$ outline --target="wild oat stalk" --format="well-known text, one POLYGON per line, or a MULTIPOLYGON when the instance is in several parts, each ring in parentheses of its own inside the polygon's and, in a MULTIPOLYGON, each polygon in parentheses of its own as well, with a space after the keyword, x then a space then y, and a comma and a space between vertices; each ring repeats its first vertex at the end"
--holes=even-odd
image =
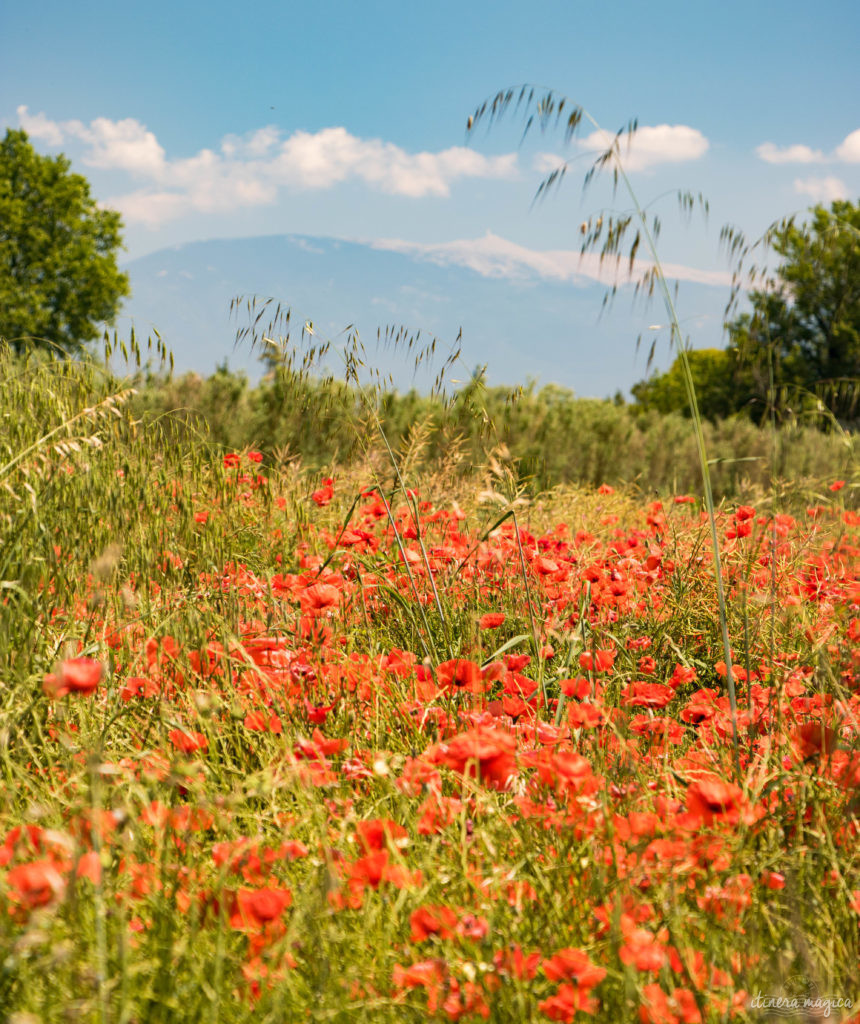
MULTIPOLYGON (((616 266, 620 265, 624 243, 630 240, 626 253, 628 274, 632 279, 639 250, 643 240, 653 262, 636 281, 636 294, 643 290, 650 297, 657 291, 662 297, 671 328, 670 342, 676 347, 682 368, 697 446, 706 508, 709 519, 720 625, 732 719, 733 747, 737 777, 741 778, 737 721, 737 704, 715 511, 708 456, 693 377, 673 297, 656 248, 660 225, 656 216, 650 224, 626 173, 621 147, 622 140, 633 141, 637 127, 635 119, 612 137, 607 147, 595 160, 584 177, 584 188, 602 171, 611 170, 614 193, 622 183, 633 204, 633 212, 590 219, 582 225, 581 253, 598 250, 601 263, 608 257, 615 257, 616 266)), ((569 144, 585 120, 599 133, 605 132, 585 108, 552 91, 529 85, 504 89, 481 104, 467 120, 467 134, 472 135, 482 121, 491 125, 512 111, 524 115, 523 139, 535 125, 543 130, 563 126, 565 142, 569 144)), ((561 184, 570 164, 565 161, 547 175, 537 189, 535 200, 542 199, 561 184)), ((707 213, 707 201, 688 193, 678 193, 679 204, 683 212, 690 212, 698 203, 707 213)), ((609 290, 605 301, 614 296, 618 287, 615 283, 609 290)))

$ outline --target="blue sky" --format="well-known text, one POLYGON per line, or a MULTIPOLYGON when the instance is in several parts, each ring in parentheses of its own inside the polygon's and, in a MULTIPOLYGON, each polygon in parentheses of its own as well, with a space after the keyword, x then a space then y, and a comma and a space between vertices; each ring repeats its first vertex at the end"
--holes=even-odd
POLYGON ((854 1, 724 0, 718 4, 616 2, 476 3, 312 2, 107 3, 102 0, 34 0, 27 4, 5 4, 0 15, 0 122, 26 128, 40 152, 66 152, 101 201, 122 210, 128 259, 171 245, 199 239, 285 232, 374 241, 498 275, 528 272, 573 281, 580 221, 613 202, 605 186, 582 193, 581 179, 600 142, 587 131, 567 150, 558 136, 533 135, 521 147, 519 125, 514 119, 466 140, 465 120, 480 101, 507 85, 530 82, 553 87, 584 106, 603 128, 614 131, 635 117, 641 127, 628 157, 633 187, 664 219, 661 253, 679 279, 722 281, 728 267, 718 248, 719 227, 729 221, 755 237, 773 220, 821 201, 860 195, 860 9, 854 1), (709 222, 681 226, 672 197, 678 187, 704 193, 712 206, 709 222), (545 169, 563 157, 573 161, 563 190, 535 208, 530 201, 545 169))

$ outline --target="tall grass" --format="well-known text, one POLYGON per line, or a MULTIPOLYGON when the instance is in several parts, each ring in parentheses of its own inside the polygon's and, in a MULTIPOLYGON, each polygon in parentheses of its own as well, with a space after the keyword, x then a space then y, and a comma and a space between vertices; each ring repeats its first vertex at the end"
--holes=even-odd
MULTIPOLYGON (((561 484, 632 486, 647 494, 700 493, 701 481, 698 450, 687 418, 594 399, 578 399, 572 392, 554 385, 525 385, 513 402, 508 388, 483 388, 478 400, 492 431, 467 402, 455 400, 451 405, 418 392, 382 394, 378 410, 388 439, 397 448, 418 423, 426 433, 420 456, 425 466, 443 458, 454 447, 459 452, 458 471, 467 474, 488 463, 489 456, 504 444, 520 482, 533 494, 561 484)), ((344 469, 364 457, 357 430, 364 411, 359 395, 344 384, 324 389, 310 380, 299 389, 281 392, 270 379, 253 388, 241 374, 222 370, 206 378, 191 374, 169 380, 154 378, 140 387, 133 401, 135 415, 147 421, 170 422, 177 436, 215 445, 220 450, 252 448, 299 459, 304 468, 324 474, 335 466, 344 469)), ((744 416, 702 424, 711 463, 712 487, 717 498, 732 499, 771 489, 772 480, 799 493, 853 473, 856 463, 853 434, 825 433, 803 422, 757 427, 744 416)), ((363 436, 374 446, 381 445, 370 430, 363 436)))

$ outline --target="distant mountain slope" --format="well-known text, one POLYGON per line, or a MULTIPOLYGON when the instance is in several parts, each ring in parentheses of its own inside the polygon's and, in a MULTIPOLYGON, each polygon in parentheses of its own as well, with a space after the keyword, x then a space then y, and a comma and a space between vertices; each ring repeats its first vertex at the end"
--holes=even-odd
MULTIPOLYGON (((592 281, 558 283, 528 272, 513 278, 484 276, 476 270, 356 242, 301 236, 267 236, 195 242, 155 252, 127 264, 133 291, 119 326, 133 322, 139 335, 156 327, 174 353, 177 369, 208 373, 226 359, 232 368, 244 367, 252 378, 260 374, 259 364, 247 348, 234 350, 235 329, 248 323, 245 316, 231 322, 227 312, 232 297, 239 295, 271 296, 293 310, 293 323, 310 319, 324 336, 334 339, 350 322, 357 326, 373 359, 405 389, 412 383, 411 362, 375 350, 377 328, 396 323, 438 338, 446 352, 462 326, 464 367, 455 376, 464 377, 477 365, 487 363, 489 383, 522 383, 529 377, 570 387, 579 395, 608 396, 642 378, 652 335, 647 335, 648 324, 665 318, 661 308, 632 310, 629 298, 621 291, 611 312, 600 315, 604 289, 592 281), (637 356, 634 343, 641 332, 648 337, 637 356)), ((697 346, 719 345, 719 315, 724 297, 721 289, 695 284, 684 285, 685 308, 706 319, 693 340, 697 346)), ((669 360, 663 339, 657 361, 665 367, 669 360)), ((418 386, 426 385, 426 376, 415 381, 418 386)))

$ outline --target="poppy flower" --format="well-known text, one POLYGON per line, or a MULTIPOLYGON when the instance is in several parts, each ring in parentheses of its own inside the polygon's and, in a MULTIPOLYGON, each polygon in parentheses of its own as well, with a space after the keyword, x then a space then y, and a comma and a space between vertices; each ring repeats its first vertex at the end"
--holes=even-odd
POLYGON ((313 614, 335 608, 340 604, 341 592, 337 587, 331 584, 315 584, 308 587, 299 595, 301 604, 304 611, 313 614))
POLYGON ((457 922, 457 916, 454 910, 445 906, 438 906, 426 905, 415 910, 410 917, 411 937, 412 943, 419 943, 424 941, 432 935, 437 935, 442 939, 452 938, 457 922))
POLYGON ((169 740, 176 749, 185 754, 190 754, 197 750, 208 748, 208 740, 204 734, 197 732, 193 732, 189 733, 179 729, 173 729, 168 734, 169 740))
POLYGON ((258 889, 241 889, 236 894, 236 907, 230 919, 231 927, 238 929, 258 927, 278 918, 292 904, 292 894, 290 890, 271 887, 265 887, 258 889))
POLYGON ((820 721, 802 723, 794 732, 792 737, 800 751, 801 756, 804 760, 822 754, 831 754, 837 749, 839 737, 837 732, 831 727, 820 721))
POLYGON ((598 1001, 589 995, 587 990, 582 989, 577 986, 566 983, 560 985, 555 995, 549 997, 538 1004, 538 1009, 551 1020, 571 1024, 578 1013, 595 1014, 599 1006, 598 1001))
POLYGON ((429 750, 425 756, 434 763, 442 764, 469 777, 477 775, 479 779, 493 788, 500 790, 508 789, 516 773, 515 753, 516 749, 516 740, 511 734, 495 728, 479 726, 429 750))
POLYGON ((579 655, 579 664, 583 671, 587 671, 608 672, 612 670, 616 654, 615 650, 609 649, 601 649, 594 652, 585 652, 579 655))
POLYGON ((558 951, 550 958, 543 961, 542 968, 547 978, 553 982, 574 980, 582 988, 588 990, 592 989, 603 980, 607 972, 604 968, 594 965, 584 951, 568 947, 558 951))
POLYGON ((311 496, 313 500, 318 506, 323 507, 330 503, 334 494, 333 486, 334 478, 326 478, 323 482, 322 487, 314 491, 311 496))
POLYGON ((44 691, 49 697, 58 698, 71 693, 76 693, 85 696, 91 695, 97 688, 103 674, 103 666, 99 661, 86 657, 80 657, 66 660, 61 663, 57 674, 45 675, 43 685, 44 691))
POLYGON ((480 666, 471 660, 463 659, 452 659, 438 665, 436 671, 438 681, 443 688, 452 688, 461 689, 473 693, 483 693, 484 685, 480 666))
POLYGON ((479 628, 483 630, 499 628, 505 621, 506 617, 504 613, 485 613, 479 620, 479 628))
POLYGON ((703 824, 710 825, 716 821, 734 824, 739 822, 752 823, 754 815, 740 787, 726 781, 715 775, 708 774, 701 777, 690 784, 687 791, 687 811, 694 818, 700 819, 703 824))
POLYGON ((9 870, 6 877, 6 885, 10 901, 28 910, 46 905, 63 896, 65 889, 65 881, 58 866, 53 860, 43 859, 17 865, 9 870))

